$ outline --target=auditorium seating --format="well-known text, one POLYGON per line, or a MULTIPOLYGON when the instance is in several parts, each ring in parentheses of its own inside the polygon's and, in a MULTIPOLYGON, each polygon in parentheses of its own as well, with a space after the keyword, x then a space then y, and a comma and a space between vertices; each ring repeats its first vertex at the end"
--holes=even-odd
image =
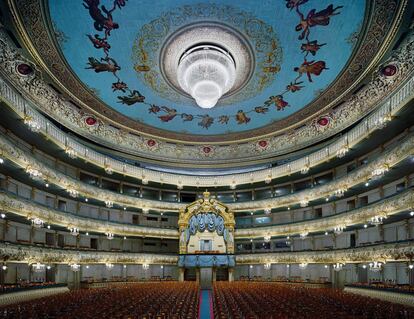
POLYGON ((115 318, 164 319, 192 319, 197 317, 199 300, 199 288, 197 284, 189 282, 183 283, 172 282, 152 283, 140 283, 129 285, 98 289, 83 289, 13 305, 0 308, 0 319, 20 318, 22 319, 35 318, 62 319, 77 318, 88 319, 97 318, 104 319, 115 318))
POLYGON ((214 318, 219 319, 265 318, 270 319, 299 318, 318 318, 322 319, 335 318, 414 318, 414 308, 405 307, 403 306, 343 292, 344 291, 328 288, 308 288, 303 285, 289 285, 276 283, 242 282, 216 282, 214 286, 213 303, 214 318))

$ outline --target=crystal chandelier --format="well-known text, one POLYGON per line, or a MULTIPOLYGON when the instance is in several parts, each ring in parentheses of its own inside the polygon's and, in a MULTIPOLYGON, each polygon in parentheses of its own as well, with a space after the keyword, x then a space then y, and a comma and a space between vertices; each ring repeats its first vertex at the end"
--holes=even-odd
POLYGON ((307 267, 308 263, 300 263, 299 266, 301 269, 305 269, 307 267))
POLYGON ((78 196, 79 192, 75 189, 71 187, 68 187, 67 190, 66 190, 71 197, 76 198, 78 196))
POLYGON ((179 83, 183 90, 192 96, 199 107, 208 109, 213 108, 217 103, 219 99, 233 87, 236 77, 236 68, 235 63, 230 54, 218 46, 212 45, 199 45, 188 50, 181 58, 178 64, 177 75, 179 83))
POLYGON ((375 261, 370 263, 369 264, 369 269, 374 272, 378 272, 381 271, 382 267, 383 264, 380 262, 375 261))
POLYGON ((74 264, 70 264, 70 267, 72 271, 76 272, 80 270, 80 265, 75 263, 74 264))
POLYGON ((333 269, 336 271, 341 271, 343 268, 344 264, 340 263, 337 263, 333 265, 333 269))
POLYGON ((114 234, 110 232, 108 232, 104 234, 108 237, 106 238, 110 240, 114 239, 114 234))
POLYGON ((24 124, 26 124, 32 132, 39 132, 41 128, 40 124, 36 121, 35 121, 33 117, 28 115, 25 115, 23 120, 24 122, 24 124))
POLYGON ((271 263, 265 263, 264 265, 264 269, 268 270, 271 269, 271 263))
POLYGON ((32 221, 32 225, 36 228, 42 228, 44 224, 44 221, 42 219, 35 217, 37 218, 34 218, 30 221, 32 221))
POLYGON ((75 159, 77 155, 76 156, 76 151, 71 147, 70 146, 66 146, 65 148, 65 152, 69 158, 75 159))
POLYGON ((71 235, 76 236, 80 235, 79 234, 79 229, 76 227, 73 227, 69 228, 71 235))
POLYGON ((113 206, 113 202, 108 200, 107 201, 106 199, 105 204, 107 208, 112 208, 113 206))
POLYGON ((378 179, 384 176, 387 171, 388 173, 389 167, 387 164, 383 164, 381 167, 377 168, 372 171, 372 179, 378 179))
POLYGON ((41 272, 45 269, 45 265, 38 262, 37 263, 32 265, 33 271, 36 272, 41 272))
POLYGON ((379 215, 375 216, 370 219, 370 223, 373 225, 377 226, 382 224, 385 217, 384 216, 380 216, 379 215))
POLYGON ((28 175, 29 173, 30 178, 35 179, 42 179, 43 174, 38 170, 33 168, 34 167, 30 166, 31 165, 27 166, 25 170, 28 175))
POLYGON ((339 234, 338 235, 342 233, 344 231, 345 227, 346 226, 335 226, 333 230, 335 234, 339 234))

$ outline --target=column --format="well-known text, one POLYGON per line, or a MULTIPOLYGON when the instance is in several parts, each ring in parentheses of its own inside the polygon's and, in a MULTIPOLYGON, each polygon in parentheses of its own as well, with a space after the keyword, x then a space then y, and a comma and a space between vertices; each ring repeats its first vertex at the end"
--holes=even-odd
POLYGON ((200 268, 196 268, 196 282, 199 283, 200 283, 200 268))
POLYGON ((214 267, 212 269, 212 281, 215 282, 216 280, 217 269, 214 267))
POLYGON ((229 282, 233 282, 234 280, 234 269, 233 267, 229 267, 228 270, 228 280, 229 282))
POLYGON ((179 282, 183 282, 184 280, 184 278, 185 268, 181 267, 179 269, 179 282))

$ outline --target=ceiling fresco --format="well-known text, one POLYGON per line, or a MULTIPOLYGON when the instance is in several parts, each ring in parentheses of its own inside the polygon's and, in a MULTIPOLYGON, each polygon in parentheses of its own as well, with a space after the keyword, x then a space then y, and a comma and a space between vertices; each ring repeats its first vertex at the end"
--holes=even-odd
POLYGON ((262 1, 258 4, 257 0, 226 1, 143 0, 139 1, 115 0, 55 0, 48 3, 49 19, 56 41, 68 65, 81 82, 98 98, 109 107, 133 120, 161 130, 196 135, 214 135, 239 132, 257 129, 284 119, 303 109, 329 88, 346 66, 357 46, 360 35, 364 27, 366 3, 361 0, 313 0, 262 1), (188 96, 176 90, 165 76, 161 59, 165 45, 186 27, 205 23, 222 26, 237 35, 250 51, 251 68, 249 78, 241 89, 222 98, 214 108, 206 110, 201 108, 188 96))

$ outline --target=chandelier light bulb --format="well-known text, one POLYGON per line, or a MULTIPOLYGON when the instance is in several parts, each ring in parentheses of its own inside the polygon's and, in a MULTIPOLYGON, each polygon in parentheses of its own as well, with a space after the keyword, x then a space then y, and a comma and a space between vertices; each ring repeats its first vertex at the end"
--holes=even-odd
POLYGON ((183 55, 179 62, 177 72, 178 81, 183 90, 192 96, 199 107, 207 109, 213 108, 221 97, 233 87, 236 77, 236 70, 235 63, 230 54, 218 46, 212 45, 201 45, 190 49, 183 55))

